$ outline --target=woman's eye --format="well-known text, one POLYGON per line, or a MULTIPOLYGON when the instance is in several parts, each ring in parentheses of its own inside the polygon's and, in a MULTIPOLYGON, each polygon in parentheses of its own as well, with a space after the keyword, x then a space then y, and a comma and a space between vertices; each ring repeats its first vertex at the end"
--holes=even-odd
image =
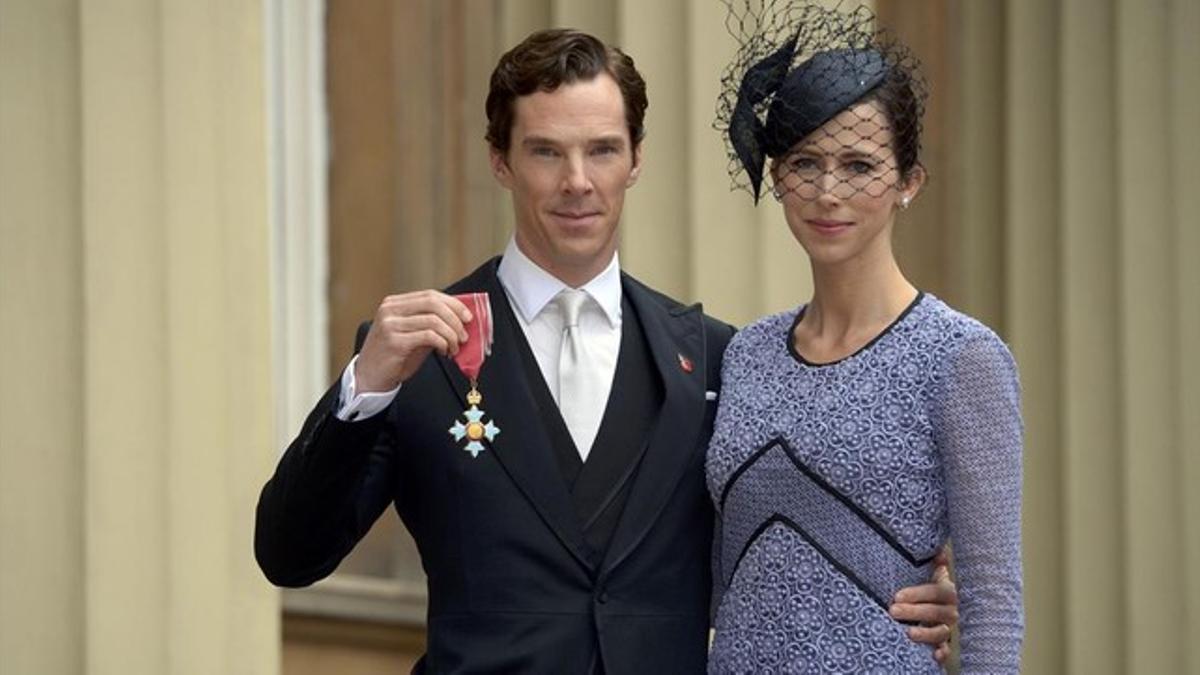
POLYGON ((790 168, 797 171, 804 171, 816 169, 817 163, 813 158, 800 156, 798 157, 794 157, 789 163, 790 168))
POLYGON ((855 174, 865 174, 870 173, 874 170, 874 166, 870 163, 865 161, 858 160, 849 163, 848 167, 851 172, 855 174))

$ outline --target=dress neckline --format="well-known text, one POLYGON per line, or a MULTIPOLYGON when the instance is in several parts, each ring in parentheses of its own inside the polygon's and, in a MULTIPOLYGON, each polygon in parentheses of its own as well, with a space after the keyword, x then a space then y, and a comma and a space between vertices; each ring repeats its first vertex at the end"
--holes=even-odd
POLYGON ((897 317, 868 342, 852 353, 836 360, 825 362, 814 362, 808 360, 796 350, 794 343, 794 331, 803 317, 807 308, 807 303, 799 308, 785 336, 786 348, 791 357, 801 364, 810 367, 826 367, 836 365, 857 356, 870 348, 890 332, 906 317, 913 311, 926 295, 925 291, 918 291, 917 295, 897 317))

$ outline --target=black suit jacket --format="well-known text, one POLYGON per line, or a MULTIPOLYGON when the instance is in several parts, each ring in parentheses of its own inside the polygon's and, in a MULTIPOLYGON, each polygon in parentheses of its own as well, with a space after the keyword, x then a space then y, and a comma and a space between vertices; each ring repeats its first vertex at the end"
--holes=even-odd
MULTIPOLYGON (((502 431, 475 459, 447 431, 465 408, 468 383, 452 361, 434 354, 403 387, 387 411, 365 421, 343 422, 336 418, 337 384, 321 399, 262 492, 257 513, 255 548, 259 564, 273 584, 303 587, 331 573, 387 506, 393 503, 417 544, 428 580, 428 652, 420 668, 432 673, 587 673, 600 664, 605 673, 696 673, 704 671, 709 621, 712 509, 704 484, 704 458, 716 407, 704 394, 718 389, 722 353, 734 329, 703 315, 698 305, 683 306, 623 274, 623 292, 638 313, 664 389, 663 402, 607 552, 600 562, 590 555, 515 346, 521 329, 497 320, 493 352, 479 375, 484 409, 502 431)), ((496 276, 498 257, 446 290, 451 293, 487 291, 493 303, 508 302, 496 276)))

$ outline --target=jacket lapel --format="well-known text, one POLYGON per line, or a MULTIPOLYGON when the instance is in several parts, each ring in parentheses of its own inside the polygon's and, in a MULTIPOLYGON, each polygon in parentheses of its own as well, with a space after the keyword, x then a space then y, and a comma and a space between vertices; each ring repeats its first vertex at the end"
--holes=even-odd
POLYGON ((604 562, 604 573, 611 571, 640 543, 656 520, 686 470, 693 465, 704 414, 706 375, 704 334, 700 305, 695 305, 670 312, 637 281, 623 274, 623 291, 639 313, 654 362, 664 385, 664 401, 649 436, 647 448, 604 562))
MULTIPOLYGON (((481 407, 502 431, 487 447, 550 528, 589 573, 594 573, 594 566, 569 494, 562 478, 542 421, 549 411, 540 411, 522 366, 519 350, 525 347, 525 340, 496 274, 499 258, 494 258, 471 275, 447 289, 447 293, 485 292, 489 294, 495 328, 492 352, 480 371, 479 388, 484 397, 481 407)), ((469 383, 452 359, 437 356, 438 362, 465 409, 469 383)))

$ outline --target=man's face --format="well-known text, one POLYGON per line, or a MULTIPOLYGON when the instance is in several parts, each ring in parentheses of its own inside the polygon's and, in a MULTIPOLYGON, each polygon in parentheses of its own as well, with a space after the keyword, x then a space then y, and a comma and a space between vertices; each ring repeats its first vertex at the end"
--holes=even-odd
POLYGON ((506 156, 492 148, 491 165, 497 180, 512 193, 516 224, 516 242, 522 252, 541 267, 574 288, 583 285, 610 264, 618 243, 616 233, 626 189, 635 183, 640 166, 640 147, 633 147, 626 124, 623 99, 617 82, 605 72, 591 80, 566 84, 551 92, 538 92, 516 99, 510 146, 506 156))

